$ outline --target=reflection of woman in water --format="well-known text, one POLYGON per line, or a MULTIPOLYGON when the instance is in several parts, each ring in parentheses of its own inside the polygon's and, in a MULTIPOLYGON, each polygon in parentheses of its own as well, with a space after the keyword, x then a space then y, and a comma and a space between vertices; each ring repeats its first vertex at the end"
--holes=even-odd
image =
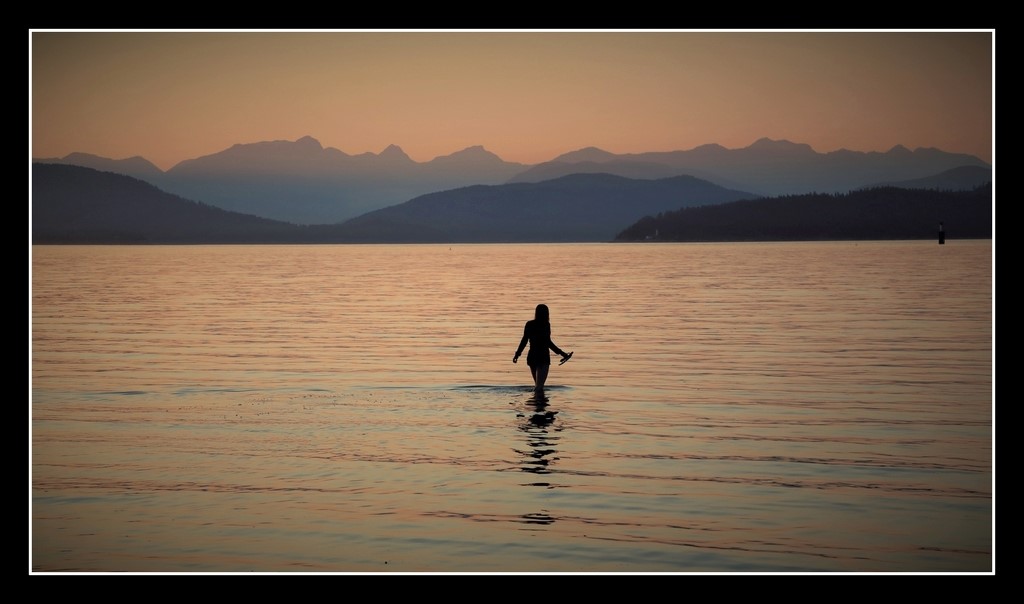
POLYGON ((551 331, 548 306, 540 304, 536 307, 534 319, 526 323, 523 336, 513 359, 513 363, 516 363, 528 341, 530 346, 527 358, 527 363, 530 368, 535 384, 535 392, 543 391, 550 365, 549 349, 562 356, 563 362, 570 356, 555 345, 551 340, 551 331))

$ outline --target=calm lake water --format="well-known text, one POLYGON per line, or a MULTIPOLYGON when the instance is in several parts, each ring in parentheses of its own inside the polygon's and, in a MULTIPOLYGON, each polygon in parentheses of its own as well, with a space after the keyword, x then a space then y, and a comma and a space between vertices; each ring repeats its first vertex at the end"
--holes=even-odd
POLYGON ((251 246, 34 246, 31 263, 30 572, 653 573, 993 573, 993 242, 955 241, 703 244, 251 246), (550 306, 553 340, 575 356, 563 366, 553 364, 545 397, 535 398, 527 365, 510 360, 537 303, 550 306))

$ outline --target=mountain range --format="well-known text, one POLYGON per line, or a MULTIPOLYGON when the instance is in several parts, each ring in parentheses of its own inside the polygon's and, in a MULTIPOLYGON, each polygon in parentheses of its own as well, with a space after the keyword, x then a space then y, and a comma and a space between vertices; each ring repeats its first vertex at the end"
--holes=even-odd
POLYGON ((790 195, 812 192, 844 192, 881 183, 927 178, 951 169, 969 167, 992 169, 978 157, 922 148, 912 151, 899 145, 884 153, 841 150, 820 154, 807 145, 764 138, 743 149, 728 149, 712 143, 684 151, 615 154, 591 146, 534 166, 505 161, 478 145, 425 162, 416 162, 393 144, 379 153, 348 154, 307 136, 294 141, 269 141, 236 145, 214 154, 185 160, 164 172, 142 157, 117 160, 76 152, 62 158, 39 159, 35 162, 77 165, 127 175, 148 182, 169 193, 224 209, 279 221, 310 225, 339 223, 373 211, 401 204, 423 195, 471 186, 545 182, 577 173, 604 173, 636 180, 655 180, 679 176, 695 177, 731 190, 762 196, 790 195))
POLYGON ((173 195, 137 178, 70 165, 35 163, 32 172, 32 230, 34 243, 314 243, 374 242, 609 241, 620 229, 646 215, 686 206, 753 198, 750 194, 729 190, 689 176, 648 181, 603 174, 579 174, 540 183, 471 186, 429 194, 334 225, 299 225, 233 212, 173 195))
POLYGON ((882 187, 841 194, 815 194, 762 198, 685 175, 661 179, 631 179, 608 174, 575 174, 537 183, 470 186, 429 194, 333 225, 298 225, 226 210, 171 194, 133 177, 71 165, 37 163, 32 166, 32 203, 30 221, 33 244, 90 243, 227 243, 536 242, 633 240, 682 240, 877 239, 931 237, 937 221, 946 220, 951 237, 977 238, 992 237, 991 183, 966 191, 882 187))
POLYGON ((536 183, 516 183, 501 185, 479 185, 425 195, 404 203, 371 212, 338 225, 339 232, 346 241, 397 242, 556 242, 609 241, 626 225, 646 215, 686 207, 755 198, 754 194, 727 189, 691 176, 677 176, 659 179, 631 179, 609 174, 574 174, 536 183))
POLYGON ((392 144, 379 153, 347 154, 335 148, 324 148, 316 139, 307 136, 295 141, 270 141, 236 145, 217 153, 180 162, 165 172, 142 158, 114 160, 78 153, 63 158, 34 161, 77 165, 128 175, 150 183, 167 192, 229 210, 296 224, 327 224, 340 222, 372 210, 404 202, 422 194, 470 185, 503 183, 526 167, 522 164, 505 162, 479 145, 425 162, 415 162, 399 147, 392 144))
POLYGON ((817 193, 737 201, 730 203, 686 208, 644 217, 614 237, 616 241, 661 241, 692 242, 711 241, 923 239, 937 237, 940 222, 948 238, 990 239, 993 233, 992 186, 990 182, 969 190, 942 190, 883 186, 836 194, 817 193))
POLYGON ((258 217, 236 213, 186 199, 160 190, 151 184, 132 177, 73 165, 47 164, 34 164, 32 170, 32 197, 31 220, 32 242, 42 244, 187 243, 294 242, 297 226, 258 217))
POLYGON ((903 188, 954 191, 970 190, 983 185, 992 181, 992 172, 991 168, 980 166, 961 166, 927 177, 900 181, 880 182, 863 188, 873 188, 889 186, 903 188))
POLYGON ((853 152, 845 149, 827 153, 817 153, 809 145, 762 138, 745 148, 728 149, 716 144, 703 145, 687 151, 653 152, 634 154, 613 154, 592 147, 562 155, 547 163, 534 166, 516 176, 513 181, 526 181, 551 178, 570 172, 576 172, 581 163, 588 169, 635 177, 643 171, 664 175, 671 172, 688 174, 730 187, 750 191, 762 196, 790 195, 812 192, 844 192, 881 182, 908 180, 928 177, 943 171, 964 166, 991 167, 978 158, 970 155, 950 153, 932 148, 921 148, 911 151, 899 144, 886 152, 853 152))

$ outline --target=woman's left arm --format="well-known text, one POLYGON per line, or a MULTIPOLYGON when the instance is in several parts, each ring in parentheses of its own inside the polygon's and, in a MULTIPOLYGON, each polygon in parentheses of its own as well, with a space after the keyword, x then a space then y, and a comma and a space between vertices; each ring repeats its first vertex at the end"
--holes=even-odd
POLYGON ((567 354, 559 348, 553 341, 549 340, 550 349, 564 358, 567 354))

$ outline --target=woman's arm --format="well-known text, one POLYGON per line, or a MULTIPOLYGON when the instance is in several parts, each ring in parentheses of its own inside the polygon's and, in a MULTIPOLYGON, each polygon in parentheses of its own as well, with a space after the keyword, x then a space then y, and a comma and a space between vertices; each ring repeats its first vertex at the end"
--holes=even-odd
POLYGON ((563 357, 565 357, 566 353, 559 348, 554 342, 549 339, 549 346, 551 350, 563 357))
POLYGON ((513 359, 514 364, 520 356, 526 345, 529 339, 529 323, 524 327, 524 334, 519 344, 513 359))

